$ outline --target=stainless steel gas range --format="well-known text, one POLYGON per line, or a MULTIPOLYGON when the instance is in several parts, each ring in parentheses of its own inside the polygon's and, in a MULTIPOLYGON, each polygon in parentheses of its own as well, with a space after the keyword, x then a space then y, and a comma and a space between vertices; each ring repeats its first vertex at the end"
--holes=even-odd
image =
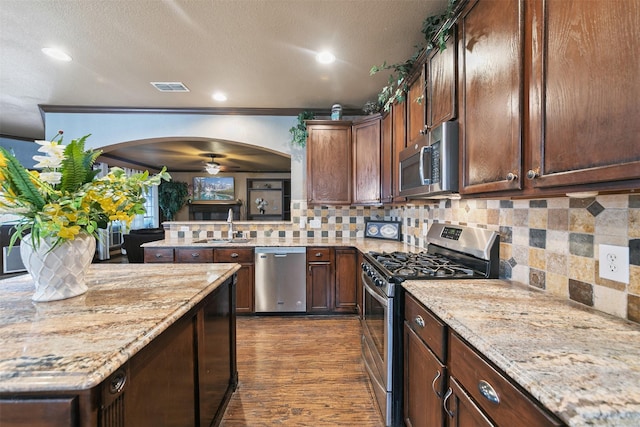
POLYGON ((361 271, 364 286, 363 299, 363 316, 362 355, 386 426, 402 426, 402 414, 401 401, 402 379, 401 364, 393 359, 402 353, 400 328, 402 324, 397 286, 406 280, 428 280, 497 278, 499 270, 499 233, 470 227, 435 223, 430 228, 427 234, 427 250, 422 252, 401 252, 385 253, 371 252, 364 255, 361 271))

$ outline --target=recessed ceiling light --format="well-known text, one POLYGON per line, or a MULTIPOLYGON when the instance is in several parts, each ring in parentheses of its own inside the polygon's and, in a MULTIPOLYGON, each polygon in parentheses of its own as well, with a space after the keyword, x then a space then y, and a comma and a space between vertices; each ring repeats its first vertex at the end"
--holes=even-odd
POLYGON ((223 93, 219 92, 217 92, 213 94, 212 97, 214 100, 222 102, 227 100, 227 96, 223 93))
POLYGON ((48 56, 57 60, 68 62, 72 60, 71 56, 70 56, 66 53, 58 49, 54 48, 43 48, 40 50, 48 56))
POLYGON ((316 56, 316 60, 321 63, 324 64, 329 64, 334 62, 335 61, 335 57, 332 53, 327 51, 319 52, 316 56))

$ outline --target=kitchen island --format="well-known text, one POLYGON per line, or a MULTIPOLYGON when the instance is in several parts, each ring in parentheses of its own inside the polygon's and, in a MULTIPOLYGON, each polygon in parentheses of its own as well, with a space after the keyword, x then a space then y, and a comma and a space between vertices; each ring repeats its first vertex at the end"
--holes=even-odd
POLYGON ((218 422, 237 383, 235 347, 235 274, 238 264, 193 264, 187 265, 93 264, 90 269, 87 282, 89 290, 86 294, 66 300, 43 303, 32 302, 33 284, 29 274, 0 281, 0 341, 0 424, 4 427, 21 425, 92 426, 163 426, 208 425, 218 422))

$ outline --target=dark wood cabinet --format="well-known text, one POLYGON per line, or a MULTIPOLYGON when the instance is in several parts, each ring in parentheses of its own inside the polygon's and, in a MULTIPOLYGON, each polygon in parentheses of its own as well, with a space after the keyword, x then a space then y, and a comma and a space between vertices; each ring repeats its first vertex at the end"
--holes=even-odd
POLYGON ((358 293, 357 289, 358 257, 358 252, 355 248, 309 247, 306 249, 307 267, 307 313, 314 314, 341 314, 358 312, 358 293))
POLYGON ((463 389, 453 377, 449 377, 449 383, 450 387, 447 393, 445 410, 448 416, 448 426, 453 427, 494 427, 496 426, 482 411, 463 389))
POLYGON ((352 203, 352 125, 351 121, 312 120, 307 122, 307 200, 309 204, 336 204, 348 205, 352 203))
POLYGON ((236 314, 253 314, 255 311, 255 261, 253 248, 214 248, 214 262, 225 263, 239 263, 242 267, 237 271, 236 300, 236 314))
POLYGON ((163 248, 151 247, 149 248, 144 248, 144 263, 174 263, 174 248, 163 248))
POLYGON ((381 117, 378 115, 374 115, 353 124, 352 132, 353 142, 353 204, 377 204, 381 203, 381 117))
POLYGON ((398 180, 394 178, 394 174, 397 169, 397 165, 393 163, 395 159, 394 155, 392 135, 393 129, 392 114, 387 113, 382 116, 381 123, 381 201, 384 203, 391 203, 393 200, 394 181, 398 180))
POLYGON ((213 248, 174 248, 174 258, 176 263, 210 263, 214 261, 213 252, 213 248))
POLYGON ((427 59, 426 72, 426 100, 427 118, 426 120, 427 128, 431 129, 441 123, 457 118, 457 51, 456 34, 454 29, 451 34, 446 40, 446 49, 442 50, 437 47, 430 52, 427 59))
POLYGON ((426 124, 426 109, 427 103, 425 95, 425 70, 424 59, 422 56, 416 60, 420 66, 412 81, 409 84, 406 100, 407 118, 407 124, 406 128, 407 136, 407 146, 412 146, 415 144, 421 144, 425 143, 427 139, 426 124))
POLYGON ((460 138, 462 159, 461 190, 462 195, 537 197, 584 191, 615 191, 635 189, 640 185, 640 146, 636 137, 640 132, 640 121, 629 119, 640 116, 640 85, 629 83, 636 81, 640 56, 636 41, 640 38, 640 5, 636 2, 608 2, 493 0, 474 0, 464 8, 457 22, 460 102, 460 138), (612 48, 611 29, 613 24, 616 30, 616 44, 630 48, 612 48))
POLYGON ((447 376, 446 368, 444 364, 446 347, 446 330, 444 324, 432 315, 409 294, 405 294, 404 328, 404 353, 403 368, 404 372, 403 417, 406 426, 419 427, 444 427, 445 418, 443 408, 443 399, 447 376))
POLYGON ((335 248, 335 266, 334 311, 338 313, 358 313, 357 287, 357 275, 358 271, 357 256, 358 251, 353 248, 335 248))
POLYGON ((400 191, 400 179, 398 170, 400 162, 400 152, 407 146, 406 127, 406 102, 401 103, 394 103, 391 107, 392 122, 393 168, 392 184, 393 190, 393 197, 392 202, 402 202, 406 201, 406 198, 399 195, 400 191))
POLYGON ((640 70, 640 3, 636 1, 590 1, 536 0, 527 3, 531 23, 531 58, 526 58, 532 76, 529 87, 530 111, 530 159, 527 163, 527 182, 537 190, 553 191, 553 187, 588 184, 593 189, 638 188, 640 176, 640 112, 638 74, 640 70))
POLYGON ((330 248, 319 248, 313 247, 307 249, 307 313, 327 313, 331 312, 333 308, 332 301, 332 294, 334 283, 334 267, 333 263, 334 257, 334 251, 330 248))
MULTIPOLYGON (((504 374, 496 369, 477 352, 454 333, 450 331, 449 338, 449 354, 448 363, 450 376, 459 388, 473 400, 481 412, 494 423, 499 426, 525 425, 532 427, 540 427, 559 426, 564 425, 540 406, 534 399, 514 385, 504 374)), ((449 402, 445 397, 445 407, 451 412, 456 413, 448 406, 449 402)), ((451 389, 450 396, 453 392, 453 388, 450 384, 451 389)), ((464 395, 458 392, 458 398, 464 395)))
POLYGON ((498 1, 476 0, 469 3, 458 19, 459 88, 461 93, 459 132, 462 158, 461 167, 461 193, 468 194, 520 189, 522 174, 523 100, 523 69, 524 5, 522 0, 502 0, 498 1))

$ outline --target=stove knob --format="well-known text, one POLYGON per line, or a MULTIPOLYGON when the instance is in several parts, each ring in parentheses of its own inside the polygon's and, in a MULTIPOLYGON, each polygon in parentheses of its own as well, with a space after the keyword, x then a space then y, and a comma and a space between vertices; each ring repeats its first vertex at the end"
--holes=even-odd
POLYGON ((375 285, 379 287, 385 286, 384 285, 385 283, 383 279, 378 277, 378 278, 375 279, 375 285))

